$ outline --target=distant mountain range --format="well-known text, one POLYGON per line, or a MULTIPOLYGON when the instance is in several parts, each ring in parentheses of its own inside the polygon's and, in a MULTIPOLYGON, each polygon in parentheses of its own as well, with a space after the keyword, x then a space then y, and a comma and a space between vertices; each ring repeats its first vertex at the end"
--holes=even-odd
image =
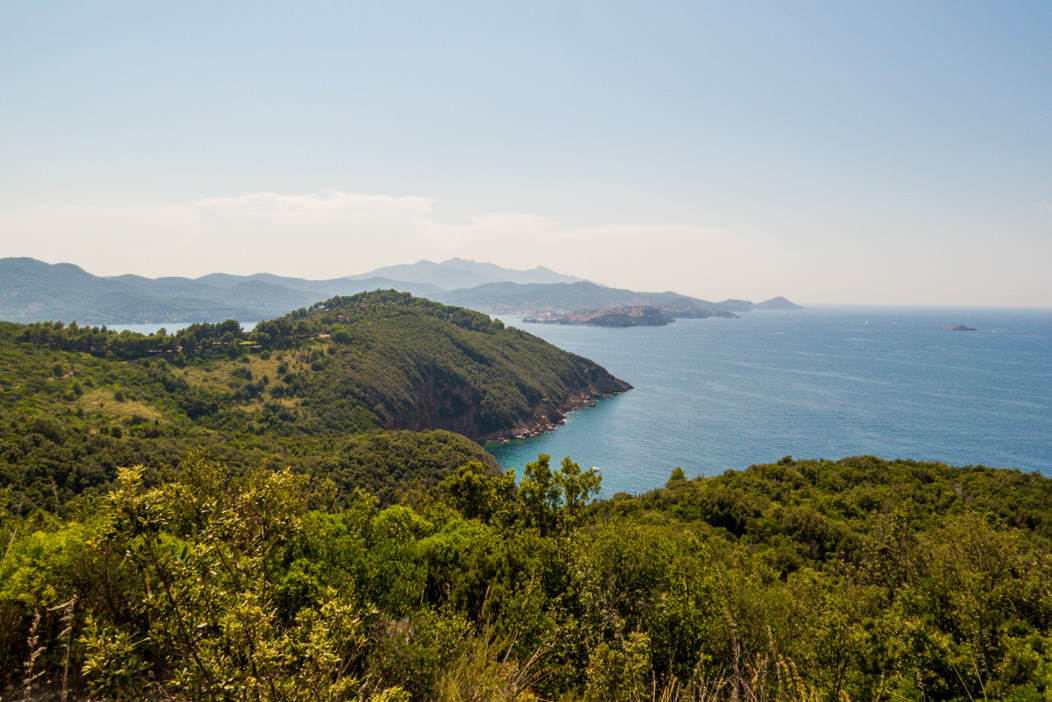
POLYGON ((347 276, 352 280, 366 280, 376 276, 406 283, 421 283, 435 286, 447 291, 471 288, 492 283, 507 282, 521 284, 551 284, 584 282, 581 278, 557 273, 545 267, 538 267, 523 271, 505 268, 494 264, 456 258, 439 263, 423 260, 416 263, 383 267, 361 275, 347 276))
POLYGON ((136 275, 99 277, 69 263, 50 264, 30 258, 0 258, 0 319, 17 322, 58 320, 92 324, 216 322, 231 318, 246 322, 272 318, 337 295, 350 295, 369 290, 392 289, 492 314, 512 315, 545 312, 578 312, 643 305, 654 306, 674 317, 729 316, 754 309, 798 309, 782 297, 757 304, 739 300, 710 302, 670 292, 644 293, 606 287, 542 267, 523 271, 457 258, 438 263, 427 261, 386 267, 362 274, 324 280, 310 280, 263 273, 246 276, 217 273, 194 279, 180 277, 148 278, 136 275))

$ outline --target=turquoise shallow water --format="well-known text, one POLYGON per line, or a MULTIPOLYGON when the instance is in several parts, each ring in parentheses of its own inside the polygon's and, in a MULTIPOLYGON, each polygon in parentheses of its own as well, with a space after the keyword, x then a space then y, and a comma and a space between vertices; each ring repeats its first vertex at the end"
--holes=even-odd
POLYGON ((568 455, 585 467, 599 466, 603 473, 603 493, 641 492, 663 484, 677 465, 690 476, 714 474, 792 455, 798 458, 836 458, 859 454, 1014 468, 1052 475, 1052 310, 887 308, 820 308, 793 312, 753 312, 734 320, 681 320, 670 326, 615 329, 520 324, 522 328, 563 348, 596 360, 636 389, 572 413, 563 427, 539 437, 487 447, 501 463, 521 475, 523 466, 543 452, 558 460, 568 455), (960 324, 977 328, 974 332, 945 331, 939 327, 960 324))

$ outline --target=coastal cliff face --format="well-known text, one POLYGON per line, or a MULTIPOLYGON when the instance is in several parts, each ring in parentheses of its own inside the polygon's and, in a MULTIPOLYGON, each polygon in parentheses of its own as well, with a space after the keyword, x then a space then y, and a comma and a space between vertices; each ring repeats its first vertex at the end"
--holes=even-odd
POLYGON ((436 429, 451 431, 479 442, 528 437, 553 430, 565 422, 566 414, 602 397, 618 394, 629 390, 632 386, 597 367, 595 382, 574 383, 575 390, 559 402, 543 401, 526 407, 516 417, 487 413, 483 408, 485 404, 482 394, 466 383, 456 384, 444 383, 434 377, 427 378, 421 385, 415 388, 412 405, 386 415, 383 420, 384 428, 390 430, 409 429, 418 431, 436 429))
POLYGON ((532 419, 525 419, 516 423, 513 427, 492 433, 477 439, 482 442, 526 438, 557 429, 566 419, 566 414, 600 398, 622 393, 632 389, 631 384, 611 376, 614 383, 605 384, 609 389, 605 391, 589 391, 572 396, 558 408, 549 405, 537 408, 532 419))

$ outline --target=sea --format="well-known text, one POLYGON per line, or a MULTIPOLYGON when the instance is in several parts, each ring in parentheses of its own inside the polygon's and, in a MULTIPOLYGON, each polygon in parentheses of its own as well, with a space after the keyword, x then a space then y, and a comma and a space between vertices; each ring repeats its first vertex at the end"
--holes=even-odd
POLYGON ((601 470, 603 496, 643 492, 663 485, 677 466, 689 476, 710 476, 792 456, 799 459, 833 459, 861 455, 1008 468, 1052 476, 1052 309, 818 307, 792 311, 752 311, 736 319, 679 320, 665 327, 610 328, 527 324, 516 318, 503 319, 562 348, 594 360, 635 388, 570 413, 564 426, 540 436, 486 447, 505 468, 514 468, 521 478, 523 466, 545 453, 557 464, 566 455, 585 468, 601 470), (943 326, 966 325, 975 331, 943 330, 943 326))

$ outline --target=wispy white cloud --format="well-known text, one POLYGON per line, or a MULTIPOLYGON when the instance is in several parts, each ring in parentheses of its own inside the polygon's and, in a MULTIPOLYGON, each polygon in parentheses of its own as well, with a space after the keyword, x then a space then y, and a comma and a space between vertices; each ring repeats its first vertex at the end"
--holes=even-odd
POLYGON ((317 194, 290 194, 263 192, 233 197, 207 198, 195 203, 202 218, 231 218, 236 217, 282 219, 364 220, 409 219, 416 219, 427 215, 433 209, 434 199, 409 195, 404 197, 374 194, 355 194, 332 190, 317 194))

